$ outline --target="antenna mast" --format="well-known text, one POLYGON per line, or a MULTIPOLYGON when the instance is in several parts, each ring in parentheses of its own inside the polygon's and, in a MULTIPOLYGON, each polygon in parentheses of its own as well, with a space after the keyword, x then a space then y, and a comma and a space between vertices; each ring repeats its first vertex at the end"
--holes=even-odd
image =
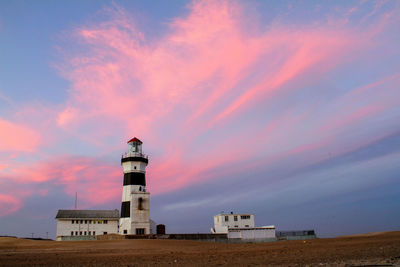
POLYGON ((77 193, 76 191, 75 200, 75 211, 77 208, 77 193))

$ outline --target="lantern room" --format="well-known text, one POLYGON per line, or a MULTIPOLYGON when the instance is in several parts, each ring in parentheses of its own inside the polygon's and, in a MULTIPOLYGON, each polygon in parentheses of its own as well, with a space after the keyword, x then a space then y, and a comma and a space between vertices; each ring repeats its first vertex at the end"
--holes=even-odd
POLYGON ((141 141, 137 138, 135 137, 133 138, 127 142, 129 146, 129 152, 134 153, 142 153, 142 141, 141 141))

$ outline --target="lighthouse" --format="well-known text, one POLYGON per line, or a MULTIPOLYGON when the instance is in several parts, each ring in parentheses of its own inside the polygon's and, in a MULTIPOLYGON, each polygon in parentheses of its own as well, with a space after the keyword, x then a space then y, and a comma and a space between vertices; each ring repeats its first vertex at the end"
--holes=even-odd
POLYGON ((119 230, 119 234, 134 234, 138 235, 145 234, 150 234, 150 223, 149 212, 150 204, 149 199, 150 193, 146 191, 146 183, 145 170, 148 163, 148 156, 142 153, 142 142, 137 138, 135 137, 128 141, 128 152, 122 155, 121 162, 124 171, 122 198, 121 212, 119 230))

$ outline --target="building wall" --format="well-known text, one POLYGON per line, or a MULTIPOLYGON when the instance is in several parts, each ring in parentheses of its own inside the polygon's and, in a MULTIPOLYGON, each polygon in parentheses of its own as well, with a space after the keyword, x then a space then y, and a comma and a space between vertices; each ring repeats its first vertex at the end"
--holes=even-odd
POLYGON ((135 192, 135 193, 131 195, 131 204, 132 202, 131 209, 131 233, 129 234, 136 234, 136 229, 138 228, 145 229, 144 235, 145 234, 150 234, 150 219, 149 215, 150 203, 150 194, 147 192, 135 192), (139 199, 143 199, 140 202, 139 199))
POLYGON ((214 217, 214 229, 216 233, 226 233, 228 232, 228 228, 254 228, 255 226, 254 219, 254 215, 252 214, 219 214, 215 216, 214 217), (245 219, 241 216, 250 217, 247 219, 245 219), (236 218, 237 220, 234 219, 236 218))
POLYGON ((89 235, 89 231, 91 235, 101 235, 105 232, 108 234, 114 233, 118 233, 118 219, 108 219, 99 218, 95 219, 57 219, 57 236, 71 236, 71 231, 74 231, 73 236, 76 236, 76 232, 80 236, 89 235), (104 220, 107 220, 107 224, 103 224, 104 220), (77 225, 76 220, 80 221, 77 225), (93 223, 94 220, 97 223, 93 223), (74 223, 71 222, 74 221, 74 223), (80 222, 83 221, 83 223, 80 222), (91 223, 88 222, 91 221, 91 223))
POLYGON ((275 229, 269 228, 251 228, 249 229, 229 229, 228 234, 228 239, 234 238, 247 239, 245 240, 260 239, 267 239, 274 238, 275 240, 275 229))

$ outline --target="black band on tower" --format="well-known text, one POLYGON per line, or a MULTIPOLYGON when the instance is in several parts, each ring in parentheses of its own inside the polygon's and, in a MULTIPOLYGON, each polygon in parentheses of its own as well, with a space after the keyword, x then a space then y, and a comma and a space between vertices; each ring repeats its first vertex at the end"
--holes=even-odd
POLYGON ((148 158, 142 157, 125 157, 121 159, 121 165, 123 162, 134 161, 138 161, 143 162, 147 164, 148 164, 148 158))
POLYGON ((124 174, 124 178, 123 185, 140 185, 144 186, 146 185, 145 178, 145 173, 137 172, 129 172, 131 173, 126 173, 124 174))
POLYGON ((122 202, 121 209, 121 218, 131 217, 130 216, 130 201, 124 201, 126 202, 122 202))

